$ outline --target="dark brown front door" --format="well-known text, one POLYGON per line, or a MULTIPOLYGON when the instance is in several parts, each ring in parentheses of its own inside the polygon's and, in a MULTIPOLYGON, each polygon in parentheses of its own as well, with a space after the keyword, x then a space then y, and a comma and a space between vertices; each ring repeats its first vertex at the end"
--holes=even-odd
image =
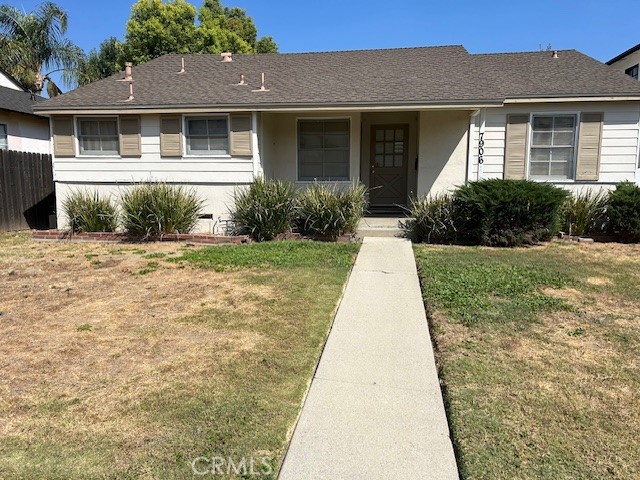
POLYGON ((408 131, 408 125, 373 125, 371 132, 370 190, 370 202, 373 206, 396 205, 406 205, 407 192, 408 131))

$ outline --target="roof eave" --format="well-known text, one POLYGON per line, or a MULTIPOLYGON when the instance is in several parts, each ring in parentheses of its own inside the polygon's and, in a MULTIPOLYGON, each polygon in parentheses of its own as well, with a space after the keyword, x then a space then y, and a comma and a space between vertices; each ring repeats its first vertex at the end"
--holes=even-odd
POLYGON ((639 50, 640 50, 640 44, 637 45, 618 55, 605 63, 607 65, 611 65, 633 53, 634 53, 639 50))
POLYGON ((504 99, 494 100, 454 100, 433 102, 353 103, 285 103, 240 105, 236 104, 184 105, 106 105, 49 107, 44 105, 34 107, 34 112, 39 115, 73 114, 78 113, 119 112, 117 111, 130 112, 159 113, 168 112, 207 111, 264 111, 327 110, 379 110, 454 109, 474 109, 487 107, 498 107, 503 105, 504 99))
POLYGON ((557 95, 535 96, 519 96, 509 97, 504 100, 504 104, 525 103, 551 103, 570 102, 574 103, 581 102, 599 102, 622 101, 640 101, 640 93, 637 92, 633 93, 628 93, 609 95, 594 94, 588 95, 579 95, 573 94, 557 95))

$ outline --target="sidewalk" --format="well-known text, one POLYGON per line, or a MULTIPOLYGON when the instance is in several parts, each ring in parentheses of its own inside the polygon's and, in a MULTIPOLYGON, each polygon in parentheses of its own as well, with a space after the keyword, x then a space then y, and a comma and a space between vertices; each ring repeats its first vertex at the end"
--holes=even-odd
POLYGON ((366 237, 361 248, 294 434, 280 474, 280 480, 411 478, 446 480, 458 478, 457 470, 437 374, 411 243, 404 239, 366 237))

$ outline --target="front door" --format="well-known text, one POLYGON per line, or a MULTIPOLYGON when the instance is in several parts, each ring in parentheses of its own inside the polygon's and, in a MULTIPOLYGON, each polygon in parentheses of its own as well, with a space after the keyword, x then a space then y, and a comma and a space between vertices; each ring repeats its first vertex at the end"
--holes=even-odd
POLYGON ((408 125, 373 125, 371 132, 370 190, 370 205, 377 206, 406 205, 407 195, 408 130, 408 125))

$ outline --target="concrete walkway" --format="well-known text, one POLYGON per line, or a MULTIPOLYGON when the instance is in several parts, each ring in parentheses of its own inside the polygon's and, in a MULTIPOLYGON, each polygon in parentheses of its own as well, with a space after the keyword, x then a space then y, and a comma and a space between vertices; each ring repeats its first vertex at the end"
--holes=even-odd
POLYGON ((357 259, 289 448, 280 475, 280 480, 412 478, 446 480, 459 478, 451 442, 411 245, 410 241, 394 238, 366 238, 357 259))

